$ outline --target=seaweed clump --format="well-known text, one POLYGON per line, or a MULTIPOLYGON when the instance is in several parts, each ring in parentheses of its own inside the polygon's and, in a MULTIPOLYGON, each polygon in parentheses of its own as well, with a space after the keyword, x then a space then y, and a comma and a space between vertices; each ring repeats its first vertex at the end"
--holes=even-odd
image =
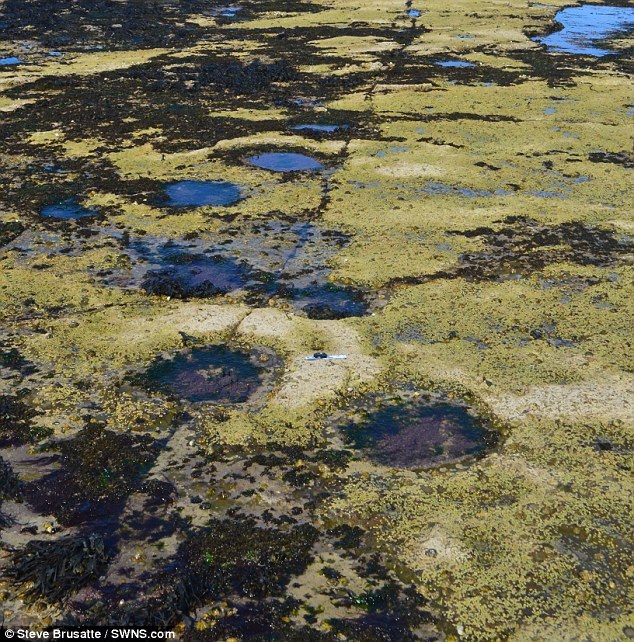
POLYGON ((244 642, 257 642, 261 640, 283 640, 287 642, 327 642, 333 639, 330 635, 306 626, 299 627, 292 624, 291 618, 298 605, 297 600, 289 599, 282 601, 271 601, 261 604, 250 604, 246 605, 230 604, 231 610, 223 617, 206 630, 194 629, 187 634, 185 642, 208 642, 232 639, 238 639, 244 642))
POLYGON ((285 60, 266 63, 256 60, 246 64, 242 64, 236 61, 231 61, 227 63, 214 63, 202 66, 200 74, 199 84, 203 86, 209 84, 219 86, 239 94, 255 93, 268 89, 272 83, 281 82, 288 82, 297 79, 297 71, 285 60))
POLYGON ((290 642, 330 642, 341 639, 359 642, 430 642, 441 639, 435 627, 435 617, 428 609, 427 601, 411 586, 405 587, 389 579, 380 586, 358 593, 343 589, 332 589, 327 595, 340 607, 361 612, 358 617, 332 618, 327 620, 327 631, 316 627, 315 609, 294 598, 278 599, 246 603, 230 602, 224 614, 206 628, 198 627, 189 633, 186 642, 220 641, 234 638, 250 642, 262 640, 284 640, 290 642), (297 624, 298 611, 306 611, 303 617, 307 624, 297 624))
MULTIPOLYGON (((388 615, 384 608, 389 608, 388 604, 370 608, 368 613, 358 618, 337 618, 328 620, 329 631, 322 631, 310 625, 299 625, 293 622, 293 617, 302 603, 291 598, 281 601, 270 601, 263 603, 245 605, 230 603, 228 613, 207 629, 195 628, 186 635, 186 642, 208 642, 232 639, 238 639, 244 642, 258 642, 262 640, 283 640, 287 642, 332 642, 336 640, 353 640, 357 642, 429 642, 441 639, 436 635, 427 635, 423 637, 409 628, 430 621, 429 613, 419 609, 420 596, 415 604, 411 599, 399 596, 394 604, 396 611, 392 614, 388 615), (404 608, 413 608, 412 612, 404 612, 404 608)), ((304 618, 311 619, 309 614, 304 618)))
POLYGON ((56 541, 32 540, 23 549, 13 553, 10 566, 7 570, 7 576, 18 589, 19 596, 30 602, 36 602, 42 599, 51 603, 62 602, 91 580, 99 576, 100 571, 108 561, 109 557, 102 537, 94 534, 66 538, 56 541))
POLYGON ((36 441, 44 435, 43 431, 36 429, 32 424, 33 418, 37 416, 37 412, 23 401, 23 397, 11 395, 0 395, 0 447, 11 445, 18 445, 31 442, 36 441))
POLYGON ((8 0, 3 7, 3 17, 6 23, 3 35, 13 40, 29 39, 35 32, 43 47, 63 47, 70 50, 106 43, 113 49, 138 49, 169 45, 173 46, 190 44, 199 38, 203 29, 194 23, 183 19, 186 15, 199 12, 205 9, 209 3, 199 0, 182 0, 178 2, 118 2, 111 0, 8 0))
MULTIPOLYGON (((0 457, 0 509, 4 500, 8 499, 12 499, 18 496, 20 488, 20 481, 9 462, 0 457)), ((5 528, 13 523, 13 519, 0 511, 0 528, 5 528)))
POLYGON ((197 591, 206 586, 211 595, 220 596, 230 594, 235 594, 253 599, 261 599, 272 596, 280 596, 290 577, 302 573, 311 559, 310 550, 317 538, 317 530, 310 525, 303 524, 287 532, 257 527, 254 521, 213 520, 208 529, 189 538, 179 549, 179 556, 192 587, 197 591))
POLYGON ((179 547, 172 563, 154 582, 154 589, 135 590, 134 599, 123 609, 116 609, 110 617, 120 623, 170 626, 179 621, 182 615, 203 602, 235 597, 260 601, 283 596, 285 588, 292 577, 302 573, 312 560, 311 550, 318 536, 317 530, 309 524, 303 524, 286 531, 258 527, 253 519, 220 520, 213 518, 205 529, 191 532, 188 537, 179 547))
POLYGON ((8 244, 20 235, 25 229, 24 225, 16 221, 12 221, 8 222, 0 222, 0 246, 8 244))
POLYGON ((185 278, 174 269, 165 269, 149 271, 145 276, 141 284, 142 288, 149 294, 157 296, 165 296, 177 299, 202 298, 210 298, 226 294, 227 291, 215 285, 209 280, 204 280, 201 284, 193 285, 188 284, 185 278))
POLYGON ((259 60, 255 60, 245 64, 234 60, 226 60, 218 62, 193 66, 184 66, 177 70, 171 69, 169 73, 161 71, 153 73, 145 69, 128 72, 128 76, 135 77, 142 76, 146 82, 150 78, 148 89, 155 91, 175 90, 181 92, 189 93, 205 90, 210 86, 239 95, 244 95, 260 93, 269 90, 274 83, 281 83, 294 81, 298 78, 298 74, 292 65, 284 60, 267 63, 259 60))
POLYGON ((18 477, 13 470, 12 465, 0 456, 0 500, 12 498, 16 496, 20 485, 18 477))
POLYGON ((155 441, 147 435, 120 434, 104 429, 101 425, 93 424, 84 428, 78 436, 59 445, 62 468, 28 485, 26 491, 29 502, 41 512, 52 512, 63 525, 71 525, 115 511, 122 506, 127 496, 140 486, 143 469, 149 465, 158 454, 159 448, 155 441))
POLYGON ((620 240, 610 231, 572 221, 553 226, 545 226, 525 217, 510 217, 505 220, 506 225, 499 230, 483 227, 468 231, 454 231, 449 233, 470 238, 482 237, 487 247, 484 251, 461 255, 461 265, 451 274, 434 275, 461 277, 476 280, 496 280, 508 273, 528 273, 558 262, 569 262, 581 265, 603 267, 613 264, 618 256, 632 251, 632 243, 620 240))
POLYGON ((634 168, 634 155, 630 152, 593 152, 588 155, 588 159, 592 162, 597 163, 608 163, 621 165, 625 168, 630 169, 634 168))

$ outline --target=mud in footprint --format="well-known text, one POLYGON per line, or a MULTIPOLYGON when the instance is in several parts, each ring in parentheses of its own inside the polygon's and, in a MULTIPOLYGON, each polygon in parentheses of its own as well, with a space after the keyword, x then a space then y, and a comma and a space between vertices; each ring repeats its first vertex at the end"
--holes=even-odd
POLYGON ((42 208, 40 215, 44 218, 50 219, 73 220, 81 219, 96 216, 97 212, 82 206, 74 199, 68 199, 59 203, 48 205, 42 208))
POLYGON ((257 155, 248 158, 247 162, 254 166, 276 172, 281 172, 316 171, 324 169, 324 165, 312 157, 299 153, 277 152, 270 152, 257 155))
POLYGON ((206 402, 225 404, 244 403, 268 390, 272 382, 274 367, 280 363, 272 352, 263 350, 251 351, 225 346, 208 346, 180 353, 169 359, 158 359, 137 382, 146 381, 148 385, 193 403, 206 402))
POLYGON ((227 206, 235 203, 243 197, 240 187, 232 183, 224 181, 195 181, 187 180, 172 183, 164 189, 168 199, 167 206, 175 207, 227 206))
POLYGON ((452 401, 443 396, 401 390, 394 394, 375 395, 358 401, 351 412, 334 418, 334 424, 339 428, 350 443, 364 455, 377 463, 395 468, 416 470, 441 465, 457 463, 467 458, 483 454, 497 442, 495 433, 466 405, 452 401))

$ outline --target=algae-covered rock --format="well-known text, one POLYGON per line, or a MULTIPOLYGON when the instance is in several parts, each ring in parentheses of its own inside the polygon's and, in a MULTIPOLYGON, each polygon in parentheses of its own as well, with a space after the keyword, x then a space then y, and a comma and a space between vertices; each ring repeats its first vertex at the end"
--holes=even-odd
POLYGON ((0 499, 0 570, 6 627, 116 623, 174 627, 187 640, 462 640, 466 641, 619 640, 631 637, 631 483, 634 400, 631 101, 631 8, 622 3, 567 7, 565 1, 503 3, 379 0, 93 2, 86 0, 0 0, 0 110, 0 499), (345 359, 306 359, 317 352, 345 359))

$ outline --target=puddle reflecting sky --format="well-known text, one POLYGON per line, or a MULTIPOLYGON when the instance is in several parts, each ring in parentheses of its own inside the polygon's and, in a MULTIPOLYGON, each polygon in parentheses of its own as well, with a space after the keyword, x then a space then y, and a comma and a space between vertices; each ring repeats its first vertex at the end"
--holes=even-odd
POLYGON ((69 199, 60 203, 46 206, 41 211, 41 216, 45 218, 51 218, 73 220, 84 218, 96 215, 96 211, 88 209, 82 206, 73 199, 69 199))
POLYGON ((323 169, 324 166, 317 160, 307 155, 296 153, 289 153, 273 152, 271 153, 265 153, 250 157, 247 161, 251 164, 264 169, 279 172, 304 171, 314 171, 323 169))
POLYGON ((332 133, 346 126, 331 124, 297 124, 299 125, 292 126, 290 130, 298 131, 302 131, 306 130, 311 131, 326 133, 332 133))
POLYGON ((438 61, 433 64, 444 67, 453 67, 460 68, 473 67, 476 65, 470 62, 464 61, 448 60, 443 61, 438 61))
POLYGON ((240 188, 235 184, 223 181, 194 181, 188 180, 174 183, 166 187, 165 191, 170 200, 168 204, 176 207, 219 206, 230 205, 238 201, 242 196, 240 188))
POLYGON ((596 46, 598 42, 616 34, 634 28, 634 7, 621 7, 590 5, 566 8, 556 13, 555 20, 563 25, 563 29, 542 37, 537 37, 533 39, 547 46, 550 51, 589 55, 601 57, 614 52, 609 49, 596 46))

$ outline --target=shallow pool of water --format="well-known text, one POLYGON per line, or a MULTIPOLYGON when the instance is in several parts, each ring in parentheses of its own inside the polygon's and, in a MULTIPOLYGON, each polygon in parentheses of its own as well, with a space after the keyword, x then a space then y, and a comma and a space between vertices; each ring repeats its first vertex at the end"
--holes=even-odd
POLYGON ((366 452, 369 457, 378 463, 398 468, 417 469, 456 462, 464 458, 483 452, 492 442, 492 435, 477 419, 466 406, 428 398, 423 395, 415 397, 411 394, 398 401, 375 399, 363 407, 356 418, 344 424, 344 433, 354 446, 366 452))
POLYGON ((45 218, 51 218, 73 220, 84 218, 96 215, 97 211, 83 207, 75 199, 69 199, 59 203, 46 206, 40 212, 41 216, 45 218))
POLYGON ((464 61, 447 60, 443 61, 438 61, 433 64, 443 67, 451 67, 460 68, 473 67, 476 65, 470 62, 464 61))
POLYGON ((256 356, 245 351, 235 350, 225 346, 211 346, 180 353, 171 359, 159 360, 149 368, 144 377, 150 384, 166 391, 181 399, 193 402, 244 403, 261 387, 263 367, 256 365, 256 356))
POLYGON ((123 247, 130 260, 130 264, 115 268, 105 276, 107 282, 118 287, 142 288, 149 294, 181 299, 211 298, 228 294, 235 297, 245 296, 251 304, 264 305, 272 296, 299 311, 308 305, 321 307, 308 309, 335 318, 365 314, 365 294, 355 289, 337 285, 328 281, 332 270, 330 261, 349 241, 349 237, 338 230, 324 229, 314 223, 302 222, 258 221, 251 223, 230 224, 210 235, 206 235, 183 242, 168 241, 165 237, 144 236, 129 238, 123 247))
POLYGON ((236 17, 238 13, 242 10, 241 7, 233 6, 222 7, 216 8, 211 11, 212 15, 220 17, 231 18, 236 17))
POLYGON ((249 157, 248 162, 253 165, 265 169, 278 172, 307 171, 316 171, 325 168, 319 161, 309 156, 298 153, 293 153, 271 152, 249 157))
POLYGON ((168 205, 176 207, 224 206, 233 204, 242 198, 240 187, 230 182, 220 181, 199 181, 187 180, 177 182, 167 186, 164 191, 169 198, 168 205))
POLYGON ((304 130, 326 133, 332 133, 344 127, 340 125, 328 124, 299 124, 289 128, 294 131, 306 131, 304 130))
POLYGON ((545 36, 532 38, 537 42, 545 45, 549 51, 588 55, 600 57, 613 53, 609 48, 596 46, 600 41, 617 34, 634 28, 634 7, 620 7, 600 5, 584 5, 565 8, 555 14, 555 20, 563 25, 563 29, 545 36))

